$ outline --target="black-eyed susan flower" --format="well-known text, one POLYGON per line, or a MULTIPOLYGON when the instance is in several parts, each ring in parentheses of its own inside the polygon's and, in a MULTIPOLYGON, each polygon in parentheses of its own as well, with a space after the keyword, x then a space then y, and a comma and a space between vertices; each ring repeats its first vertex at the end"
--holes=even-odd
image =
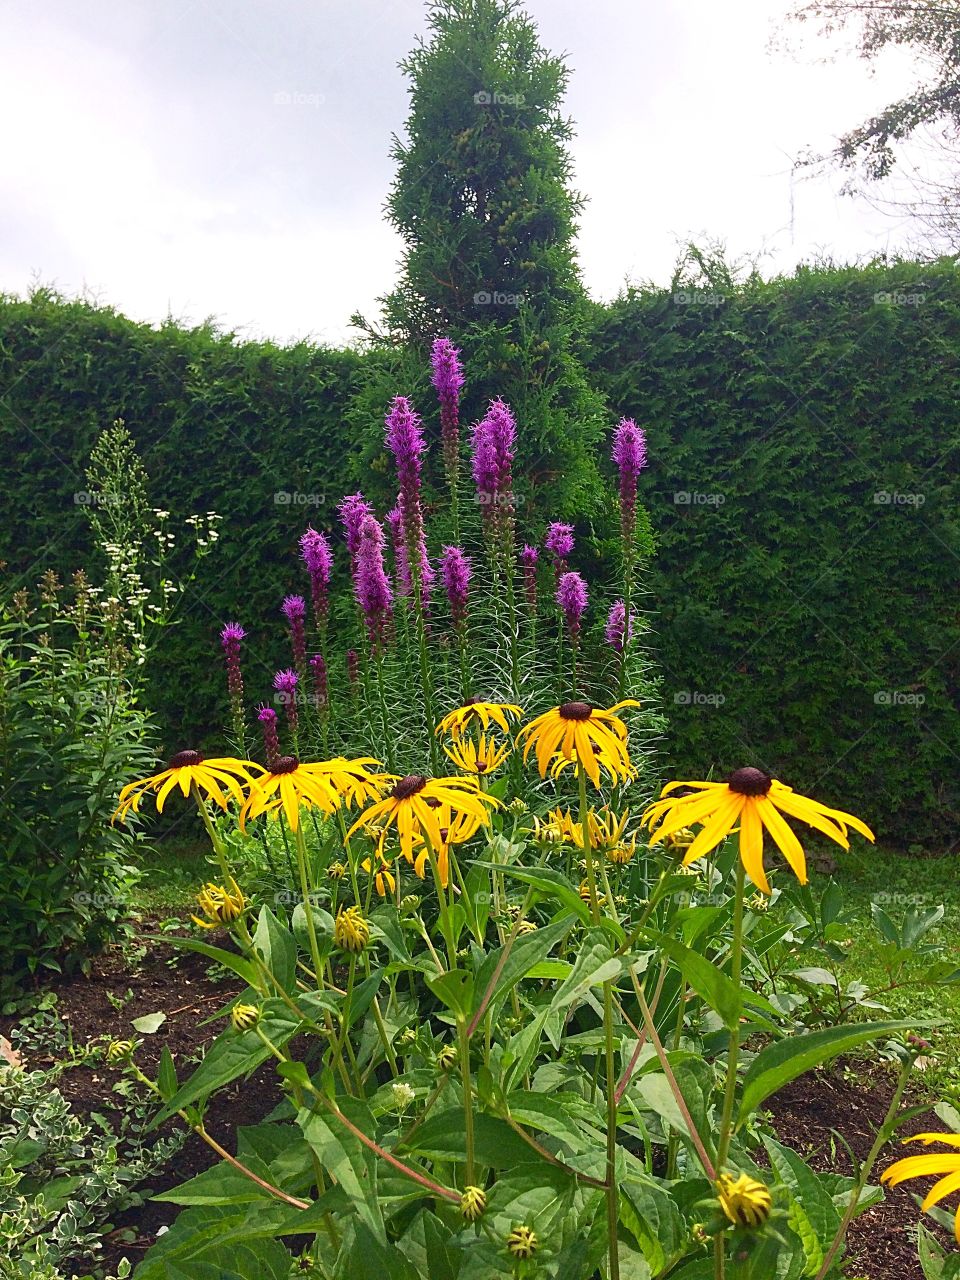
POLYGON ((365 948, 369 940, 370 928, 369 924, 358 907, 350 906, 340 909, 334 922, 334 941, 341 949, 355 955, 361 953, 365 948))
POLYGON ((437 1054, 437 1064, 440 1069, 445 1072, 451 1071, 456 1065, 458 1061, 458 1052, 456 1047, 452 1045, 444 1045, 437 1054))
POLYGON ((473 723, 479 723, 483 731, 487 730, 491 723, 496 725, 506 734, 510 733, 509 721, 519 718, 523 713, 522 708, 515 704, 490 702, 477 699, 468 701, 463 705, 447 714, 441 721, 435 730, 438 735, 447 735, 456 740, 473 723))
MULTIPOLYGON (((949 1133, 923 1133, 906 1138, 904 1142, 941 1143, 954 1150, 946 1152, 937 1152, 901 1158, 883 1172, 880 1181, 892 1187, 912 1178, 941 1175, 927 1193, 920 1207, 924 1212, 960 1188, 960 1135, 949 1133)), ((960 1245, 960 1211, 954 1221, 955 1238, 960 1245)))
POLYGON ((473 1185, 467 1185, 464 1189, 460 1202, 460 1213, 467 1222, 476 1222, 485 1212, 487 1204, 487 1195, 483 1188, 473 1185))
POLYGON ((203 919, 196 915, 190 917, 200 927, 210 929, 231 924, 241 916, 246 906, 246 899, 236 882, 231 878, 226 886, 210 883, 205 884, 196 895, 196 900, 203 914, 203 919))
POLYGON ((539 1240, 534 1230, 525 1224, 518 1224, 513 1227, 507 1237, 506 1244, 507 1249, 513 1257, 523 1260, 532 1258, 536 1253, 539 1247, 539 1240))
POLYGON ((496 799, 481 791, 476 777, 454 776, 435 778, 414 774, 402 777, 384 775, 384 780, 391 788, 385 797, 367 808, 359 817, 348 832, 348 838, 361 828, 368 830, 396 826, 403 856, 412 861, 414 847, 418 839, 426 838, 437 850, 444 841, 442 827, 450 828, 453 819, 461 815, 475 820, 477 826, 489 823, 489 810, 500 806, 496 799))
POLYGON ((316 807, 329 816, 343 805, 364 803, 381 795, 380 776, 372 774, 366 765, 378 763, 367 757, 350 760, 341 758, 325 761, 303 763, 295 756, 282 756, 272 762, 272 768, 256 780, 240 812, 240 825, 243 830, 247 821, 266 813, 272 816, 282 811, 292 831, 298 830, 300 809, 316 807))
POLYGON ((467 774, 486 775, 495 772, 503 763, 511 752, 509 743, 497 744, 491 735, 489 741, 486 734, 481 733, 476 743, 471 737, 461 736, 453 739, 452 747, 443 746, 445 753, 458 768, 467 774))
MULTIPOLYGON (((636 846, 636 837, 626 837, 625 830, 630 816, 628 809, 618 816, 606 806, 599 810, 591 809, 588 813, 588 826, 591 848, 603 853, 607 860, 617 865, 624 865, 630 861, 634 854, 636 846)), ((577 843, 582 846, 577 827, 577 843)))
POLYGON ((326 873, 329 879, 336 881, 342 880, 346 873, 346 867, 341 861, 333 861, 327 868, 326 873))
POLYGON ((543 818, 534 817, 534 838, 539 842, 545 844, 574 844, 580 846, 580 825, 573 818, 569 809, 565 810, 558 807, 547 812, 543 818))
POLYGON ((390 864, 382 854, 378 854, 376 860, 365 858, 361 864, 362 869, 369 874, 373 874, 376 891, 380 897, 385 897, 388 893, 393 894, 396 888, 396 880, 390 868, 390 864))
POLYGON ((651 845, 695 823, 703 827, 686 851, 683 861, 687 865, 706 855, 740 823, 740 857, 748 877, 765 894, 771 893, 763 865, 763 832, 765 827, 802 885, 807 879, 803 847, 782 815, 800 819, 845 848, 849 848, 848 826, 872 842, 875 835, 859 818, 797 794, 760 769, 745 766, 732 773, 726 782, 672 782, 663 789, 660 799, 646 809, 642 820, 651 831, 651 845), (694 789, 688 794, 678 796, 670 794, 682 786, 694 789))
POLYGON ((431 846, 433 852, 441 885, 446 888, 449 882, 449 858, 451 846, 463 843, 473 837, 480 825, 473 814, 454 814, 442 808, 437 812, 441 839, 439 845, 429 845, 422 835, 416 837, 413 862, 414 870, 419 878, 424 879, 429 865, 431 846))
POLYGON ((258 1006, 241 1003, 235 1005, 230 1011, 230 1018, 233 1029, 239 1032, 245 1032, 255 1028, 261 1015, 258 1006))
POLYGON ((720 1206, 724 1214, 733 1226, 743 1228, 756 1228, 762 1225, 769 1217, 772 1206, 772 1199, 769 1189, 760 1182, 743 1173, 735 1179, 730 1173, 721 1173, 715 1185, 720 1206))
POLYGON ((640 706, 636 700, 628 699, 619 702, 609 709, 596 708, 583 701, 572 701, 558 706, 536 718, 520 730, 517 741, 523 745, 523 760, 527 760, 531 751, 535 749, 540 776, 544 777, 552 764, 555 773, 572 764, 578 764, 596 787, 600 786, 601 767, 616 781, 629 780, 634 774, 628 751, 626 726, 616 713, 623 708, 640 706))
POLYGON ((252 762, 228 757, 217 757, 206 759, 197 751, 185 750, 173 755, 166 769, 152 776, 125 785, 119 795, 118 806, 113 816, 124 821, 131 809, 137 814, 143 796, 155 792, 157 813, 162 813, 165 801, 172 790, 178 786, 184 797, 188 797, 193 787, 224 810, 228 808, 228 795, 242 806, 262 767, 252 762))

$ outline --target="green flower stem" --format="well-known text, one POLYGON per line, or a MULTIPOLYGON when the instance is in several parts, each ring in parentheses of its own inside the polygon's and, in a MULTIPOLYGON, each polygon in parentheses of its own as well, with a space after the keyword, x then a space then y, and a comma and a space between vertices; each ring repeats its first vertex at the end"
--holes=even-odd
POLYGON ((831 1268, 837 1252, 844 1240, 848 1229, 855 1215, 861 1198, 881 1149, 891 1137, 895 1126, 894 1122, 913 1066, 913 1057, 902 1063, 897 1084, 883 1123, 877 1133, 873 1144, 860 1170, 836 1234, 824 1256, 822 1264, 814 1280, 824 1280, 831 1268))
MULTIPOLYGON (((613 988, 611 980, 602 983, 607 1116, 606 1131, 606 1195, 608 1230, 609 1262, 608 1280, 619 1280, 618 1228, 619 1218, 619 1194, 616 1179, 616 1151, 618 1118, 617 1085, 614 1052, 613 1015, 613 988)), ((586 774, 578 760, 577 771, 579 788, 581 833, 586 863, 592 917, 594 925, 599 925, 601 916, 596 884, 593 853, 589 831, 589 811, 586 786, 586 774)))
POLYGON ((227 882, 233 879, 224 845, 195 783, 191 783, 191 789, 197 804, 201 817, 217 859, 226 886, 227 882))
MULTIPOLYGON (((298 822, 294 835, 301 890, 310 946, 318 988, 322 981, 322 964, 313 916, 312 905, 312 887, 309 882, 307 868, 307 850, 301 822, 298 822)), ((281 823, 286 820, 281 818, 281 823)))
POLYGON ((389 718, 383 684, 383 666, 382 655, 378 652, 375 656, 375 682, 376 682, 382 734, 388 768, 392 774, 395 770, 394 756, 392 738, 389 732, 389 718))
POLYGON ((458 1019, 457 1024, 465 1130, 466 1169, 465 1174, 466 1185, 471 1186, 475 1184, 474 1130, 473 1101, 470 1062, 470 1035, 465 1021, 458 1019))
POLYGON ((421 684, 429 745, 431 771, 436 776, 440 771, 440 761, 436 737, 434 730, 436 721, 434 709, 434 694, 428 654, 423 606, 423 594, 421 578, 420 546, 414 545, 412 531, 408 531, 408 560, 411 572, 414 597, 414 609, 420 662, 421 684))
MULTIPOLYGON (((736 1092, 740 1032, 738 1026, 730 1035, 723 1109, 717 1147, 716 1167, 718 1175, 723 1172, 732 1136, 734 1107, 736 1092)), ((743 941, 743 911, 745 887, 745 873, 742 860, 738 856, 737 863, 731 947, 731 980, 739 990, 741 983, 743 941)))
POLYGON ((452 930, 446 898, 433 845, 427 830, 423 827, 422 834, 428 853, 428 858, 433 874, 440 910, 441 928, 444 938, 447 951, 449 969, 453 970, 456 966, 456 956, 452 930))
POLYGON ((515 578, 513 547, 513 540, 508 533, 504 557, 508 607, 507 612, 509 631, 509 646, 511 669, 511 686, 513 701, 518 704, 520 696, 520 679, 518 646, 520 623, 516 603, 515 578))

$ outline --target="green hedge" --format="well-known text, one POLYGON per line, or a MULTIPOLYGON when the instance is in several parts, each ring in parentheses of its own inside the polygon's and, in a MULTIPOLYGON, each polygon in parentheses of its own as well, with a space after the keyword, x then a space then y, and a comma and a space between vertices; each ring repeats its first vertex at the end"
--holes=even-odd
POLYGON ((591 368, 614 410, 637 414, 649 427, 651 463, 643 491, 660 542, 651 580, 673 767, 691 777, 749 762, 765 766, 789 784, 864 815, 888 840, 956 851, 960 824, 960 614, 958 610, 960 459, 960 273, 953 264, 801 270, 792 278, 736 286, 707 280, 665 291, 633 291, 597 314, 591 368))
MULTIPOLYGON (((582 341, 592 376, 608 399, 611 425, 622 411, 648 427, 651 462, 643 488, 660 548, 649 579, 671 732, 666 748, 671 768, 697 776, 751 759, 792 784, 868 816, 887 840, 956 848, 960 785, 958 534, 960 271, 951 264, 900 265, 805 271, 773 281, 679 283, 675 289, 632 291, 609 307, 598 307, 582 341)), ((40 293, 27 301, 0 298, 0 432, 9 464, 0 477, 5 512, 0 553, 30 583, 49 562, 65 574, 84 558, 86 530, 73 495, 84 492, 83 466, 99 427, 124 416, 143 450, 156 502, 179 516, 213 509, 225 516, 219 552, 205 559, 187 595, 181 625, 167 633, 153 671, 153 702, 174 744, 224 719, 216 631, 224 618, 238 614, 256 635, 263 669, 249 675, 263 691, 275 664, 287 661, 278 599, 299 584, 295 542, 306 522, 335 527, 335 500, 359 480, 381 501, 390 486, 379 444, 382 418, 372 409, 395 371, 412 376, 420 362, 403 353, 376 354, 243 342, 208 329, 149 328, 105 309, 40 293), (276 494, 313 495, 305 501, 276 502, 276 494)), ((609 514, 582 529, 584 553, 610 545, 609 514)), ((540 527, 551 494, 548 485, 523 513, 524 532, 540 527)))

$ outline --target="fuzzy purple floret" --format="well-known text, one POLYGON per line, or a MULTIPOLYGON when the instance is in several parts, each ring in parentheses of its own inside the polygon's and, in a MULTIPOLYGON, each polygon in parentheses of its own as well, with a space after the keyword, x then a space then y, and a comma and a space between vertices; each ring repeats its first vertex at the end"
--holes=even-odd
MULTIPOLYGON (((605 635, 607 642, 617 653, 622 653, 624 648, 624 634, 626 619, 626 612, 624 600, 620 600, 612 604, 605 627, 605 635)), ((632 609, 626 638, 628 642, 632 638, 634 630, 635 615, 632 609)))
MULTIPOLYGON (((396 592, 399 597, 412 598, 414 594, 413 583, 410 568, 410 559, 403 517, 399 505, 387 514, 384 522, 389 533, 395 561, 396 592)), ((429 560, 424 536, 422 530, 419 540, 419 560, 421 599, 423 603, 427 603, 435 578, 435 574, 429 560)))
POLYGON ((510 409, 500 398, 491 402, 486 416, 474 426, 472 436, 472 472, 480 503, 486 517, 496 516, 500 507, 509 506, 512 489, 512 468, 516 447, 516 423, 510 409))
POLYGON ((454 622, 458 626, 466 619, 468 600, 469 585, 472 574, 470 558, 457 546, 445 546, 442 553, 441 566, 444 585, 454 622))
POLYGON ((300 539, 301 554, 311 580, 311 595, 315 619, 319 626, 325 624, 329 611, 329 584, 331 579, 333 564, 333 555, 327 537, 309 526, 300 539))
POLYGON ((286 712, 288 721, 291 731, 295 734, 297 730, 298 718, 297 696, 298 676, 297 672, 289 668, 275 673, 273 685, 286 712))
POLYGON ((219 634, 226 661, 228 692, 236 708, 243 696, 243 685, 240 658, 241 643, 246 637, 246 632, 242 625, 232 622, 225 625, 219 634))
POLYGON ((295 667, 300 671, 305 670, 306 660, 306 630, 305 626, 306 610, 306 602, 302 596, 290 595, 284 598, 281 610, 290 627, 291 641, 295 667))
POLYGON ((629 541, 633 535, 637 498, 637 479, 647 460, 645 434, 632 419, 623 418, 616 428, 611 456, 620 471, 620 495, 622 528, 624 539, 629 541))
POLYGON ((371 514, 364 518, 360 532, 360 542, 357 554, 355 581, 355 593, 366 623, 372 647, 378 651, 383 647, 392 610, 393 593, 385 570, 383 557, 384 537, 381 526, 371 514))
POLYGON ((427 555, 423 514, 421 504, 421 461, 426 445, 420 418, 406 397, 396 396, 385 419, 387 446, 395 456, 399 487, 398 508, 406 550, 406 577, 411 580, 409 594, 413 594, 413 573, 419 581, 422 603, 428 598, 434 576, 427 555))
POLYGON ((567 523, 559 522, 551 522, 548 527, 544 542, 545 549, 552 554, 556 562, 561 565, 574 549, 574 543, 573 526, 567 523))
POLYGON ((360 537, 360 530, 364 519, 374 511, 371 506, 365 499, 360 491, 352 495, 345 496, 338 505, 338 509, 344 529, 348 551, 351 557, 351 563, 354 564, 359 549, 360 537))
POLYGON ((459 358, 460 352, 449 339, 439 338, 434 341, 431 354, 432 382, 437 392, 440 405, 441 421, 441 434, 444 458, 448 471, 453 471, 457 468, 459 445, 459 394, 464 384, 463 368, 459 358))
POLYGON ((587 586, 580 574, 575 572, 566 572, 559 578, 555 599, 563 614, 566 625, 572 637, 576 638, 579 632, 582 618, 588 603, 587 586))

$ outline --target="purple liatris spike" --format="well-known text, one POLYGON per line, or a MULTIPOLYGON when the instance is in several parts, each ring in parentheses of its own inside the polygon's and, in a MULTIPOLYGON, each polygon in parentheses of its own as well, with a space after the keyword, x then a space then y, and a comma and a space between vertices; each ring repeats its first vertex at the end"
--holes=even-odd
POLYGON ((258 710, 258 718, 262 731, 264 743, 266 764, 268 769, 273 772, 280 758, 280 747, 277 723, 277 713, 272 707, 264 706, 258 710))
POLYGON ((565 623, 572 640, 576 641, 579 635, 582 618, 588 603, 588 594, 586 584, 580 574, 575 572, 566 572, 559 578, 555 599, 563 614, 565 623))
POLYGON ((527 602, 531 610, 535 612, 537 605, 537 574, 539 558, 539 554, 536 547, 525 544, 521 550, 519 558, 523 576, 523 583, 527 602))
POLYGON ((326 663, 322 654, 315 654, 309 658, 309 666, 313 678, 315 703, 319 710, 324 710, 328 707, 329 697, 328 679, 326 663))
POLYGON ((282 611, 290 627, 294 664, 298 671, 304 671, 306 667, 306 633, 305 629, 306 605, 303 597, 295 595, 285 596, 282 606, 282 611))
POLYGON ((468 592, 472 571, 470 560, 458 546, 447 546, 442 549, 441 566, 444 585, 455 626, 460 627, 466 620, 468 600, 468 592))
POLYGON ((366 501, 361 492, 345 496, 338 505, 338 510, 344 528, 347 546, 351 559, 351 567, 355 566, 360 540, 360 529, 365 517, 372 514, 372 507, 366 501))
POLYGON ((379 652, 385 643, 388 624, 392 614, 392 590, 385 570, 383 557, 384 537, 381 526, 371 514, 364 518, 361 526, 355 578, 355 593, 366 623, 371 645, 375 652, 379 652))
POLYGON ((626 612, 625 603, 622 599, 613 604, 610 610, 605 628, 605 636, 608 644, 618 653, 622 653, 624 649, 625 639, 627 643, 633 638, 635 615, 631 609, 629 625, 626 625, 626 612), (626 638, 624 635, 626 626, 626 638))
POLYGON ((448 338, 439 338, 434 341, 431 354, 432 382, 438 394, 441 416, 441 434, 444 458, 448 474, 454 476, 457 470, 459 455, 459 395, 464 383, 463 369, 459 358, 460 352, 448 338))
POLYGON ((548 527, 544 542, 545 549, 554 557, 555 570, 558 577, 565 571, 567 558, 572 552, 574 548, 573 525, 561 522, 551 522, 548 527))
POLYGON ((509 508, 512 500, 512 468, 516 446, 516 422, 509 407, 500 398, 491 402, 486 416, 474 426, 472 437, 473 463, 473 477, 476 485, 478 501, 483 508, 485 518, 495 524, 500 522, 501 509, 509 508))
POLYGON ((300 539, 301 554, 311 580, 311 594, 315 621, 318 626, 324 626, 327 620, 329 611, 329 588, 333 564, 332 552, 327 537, 309 526, 300 539))
POLYGON ((346 655, 346 662, 348 681, 352 686, 356 686, 360 678, 360 661, 358 653, 355 649, 348 649, 346 655))
POLYGON ((246 638, 246 632, 242 625, 232 622, 225 625, 220 633, 220 639, 225 657, 227 672, 228 691, 232 701, 236 702, 243 699, 243 684, 240 663, 241 642, 246 638))
POLYGON ((276 673, 273 683, 274 688, 278 695, 278 699, 285 708, 291 732, 295 735, 298 727, 298 718, 297 695, 298 677, 297 672, 291 669, 286 669, 276 673))
POLYGON ((390 541, 394 556, 396 592, 399 597, 410 597, 413 593, 413 589, 402 514, 399 505, 386 514, 384 522, 390 541))
POLYGON ((637 477, 647 462, 645 434, 632 419, 623 418, 616 428, 612 450, 612 458, 619 470, 620 480, 621 521, 624 539, 628 542, 633 538, 637 497, 637 477))
POLYGON ((385 442, 395 458, 399 485, 398 505, 407 554, 407 569, 411 582, 411 591, 419 583, 422 599, 426 599, 433 576, 426 553, 424 523, 421 502, 421 460, 426 448, 421 420, 406 397, 396 396, 385 418, 385 442))

